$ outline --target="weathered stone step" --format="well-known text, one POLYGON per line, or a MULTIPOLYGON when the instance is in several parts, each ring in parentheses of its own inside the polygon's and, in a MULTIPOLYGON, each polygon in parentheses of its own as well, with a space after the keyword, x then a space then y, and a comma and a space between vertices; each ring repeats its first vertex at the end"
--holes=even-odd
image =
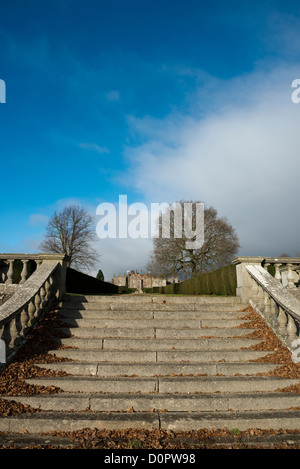
POLYGON ((167 312, 161 311, 157 312, 147 311, 134 311, 130 310, 126 311, 116 311, 98 310, 86 311, 88 310, 80 311, 73 310, 60 310, 60 316, 63 320, 64 318, 87 319, 158 319, 170 320, 177 319, 182 319, 186 320, 191 319, 239 319, 245 314, 238 312, 226 312, 222 311, 218 312, 194 311, 167 312))
POLYGON ((38 378, 26 379, 27 384, 46 386, 54 386, 59 388, 65 392, 74 393, 80 392, 91 393, 151 393, 155 392, 164 394, 181 393, 216 393, 223 392, 227 393, 256 392, 273 392, 278 390, 299 383, 299 379, 288 379, 273 377, 265 377, 261 376, 253 377, 225 377, 221 376, 207 377, 140 377, 120 377, 116 378, 92 377, 76 377, 38 378))
POLYGON ((271 411, 227 412, 200 413, 184 412, 159 412, 160 424, 161 430, 188 431, 204 429, 212 430, 225 428, 230 429, 238 429, 242 431, 250 429, 275 430, 299 430, 300 424, 300 410, 278 411, 271 410, 271 411))
POLYGON ((155 429, 159 429, 159 420, 157 412, 149 413, 116 413, 114 414, 106 412, 62 412, 54 411, 52 412, 45 412, 27 413, 6 417, 1 417, 0 422, 0 432, 13 432, 20 433, 26 431, 32 434, 44 433, 56 431, 70 432, 71 431, 81 430, 85 428, 97 429, 118 430, 132 428, 155 429))
POLYGON ((223 296, 201 295, 186 295, 182 296, 174 295, 153 295, 145 294, 139 295, 137 294, 131 295, 77 295, 66 294, 63 298, 63 304, 72 302, 79 303, 124 304, 122 303, 131 304, 141 303, 176 304, 190 303, 197 304, 238 304, 242 304, 240 298, 236 296, 223 296))
POLYGON ((96 363, 109 361, 118 363, 121 362, 170 362, 217 362, 221 361, 230 362, 243 362, 258 359, 271 353, 267 351, 239 350, 197 351, 169 351, 121 350, 104 350, 62 349, 49 351, 57 357, 66 358, 83 362, 92 362, 96 363))
POLYGON ((228 338, 233 337, 246 336, 255 330, 253 329, 242 328, 238 329, 230 328, 200 328, 196 329, 186 328, 179 329, 155 328, 141 328, 137 329, 133 328, 123 328, 119 327, 113 328, 98 328, 76 327, 74 328, 60 328, 61 332, 77 338, 156 338, 167 338, 190 339, 197 339, 203 337, 221 337, 228 338))
POLYGON ((174 350, 202 350, 206 351, 213 350, 239 350, 244 347, 249 347, 261 343, 261 340, 237 338, 232 338, 228 339, 224 338, 209 339, 205 338, 201 339, 179 339, 151 338, 142 339, 130 338, 123 339, 121 338, 112 339, 108 338, 103 339, 77 338, 67 338, 65 339, 56 339, 60 344, 78 348, 84 350, 98 349, 103 350, 136 350, 151 351, 174 350))
MULTIPOLYGON (((245 434, 238 432, 237 436, 234 431, 231 435, 218 433, 212 434, 207 442, 201 441, 203 448, 215 447, 230 448, 228 449, 237 448, 264 448, 268 449, 283 448, 283 445, 290 449, 300 449, 300 436, 297 430, 283 433, 270 431, 260 436, 253 434, 245 434)), ((26 434, 12 433, 2 434, 0 438, 0 448, 8 449, 12 446, 22 449, 25 448, 49 449, 81 449, 82 445, 80 441, 68 437, 68 433, 61 432, 59 437, 54 436, 48 432, 44 435, 34 434, 26 434)), ((174 439, 192 447, 195 443, 195 437, 191 436, 184 436, 174 439)), ((172 437, 165 440, 175 442, 172 437)))
POLYGON ((105 328, 114 328, 118 327, 134 329, 155 328, 179 329, 186 328, 193 329, 218 327, 219 328, 227 328, 238 327, 246 322, 245 320, 231 319, 208 319, 196 320, 192 319, 188 320, 184 319, 180 320, 173 319, 170 325, 170 320, 158 319, 88 319, 90 318, 83 319, 69 318, 62 318, 63 324, 72 327, 105 328))
POLYGON ((13 446, 13 448, 35 448, 42 449, 42 448, 49 449, 47 448, 56 449, 75 449, 78 445, 75 440, 70 438, 66 436, 54 436, 50 434, 46 435, 26 434, 14 433, 8 433, 0 435, 0 449, 5 448, 9 448, 13 446))
POLYGON ((282 411, 272 411, 259 412, 209 412, 201 413, 195 412, 126 412, 122 413, 94 412, 40 412, 23 414, 0 418, 0 432, 20 433, 26 431, 33 435, 57 431, 66 432, 80 430, 86 428, 93 428, 110 430, 137 429, 141 428, 150 430, 157 429, 179 431, 188 431, 204 429, 212 430, 220 428, 237 429, 243 431, 252 428, 270 430, 298 430, 300 426, 300 410, 282 411))
POLYGON ((186 303, 176 304, 142 303, 104 304, 106 303, 74 303, 71 302, 67 303, 62 303, 62 310, 93 311, 117 311, 121 312, 130 311, 145 312, 149 311, 164 312, 191 312, 196 311, 201 312, 229 312, 240 311, 242 308, 240 304, 206 304, 198 304, 186 303))
POLYGON ((214 337, 233 338, 245 336, 253 332, 253 329, 243 328, 238 329, 230 328, 210 328, 206 327, 198 330, 190 329, 161 329, 155 328, 156 338, 163 338, 194 339, 204 337, 214 337))
POLYGON ((214 394, 210 393, 194 394, 145 394, 133 393, 127 394, 121 393, 111 394, 61 393, 49 395, 44 394, 29 396, 6 396, 5 399, 28 405, 35 409, 40 409, 46 411, 86 411, 84 410, 113 412, 124 411, 148 412, 154 410, 163 410, 171 412, 215 412, 283 410, 300 407, 300 394, 277 392, 273 393, 244 393, 214 394))
POLYGON ((255 375, 258 373, 267 373, 273 371, 282 365, 274 363, 255 362, 241 363, 243 362, 231 363, 222 362, 216 363, 196 363, 123 363, 119 363, 103 362, 99 363, 83 362, 59 362, 61 363, 41 364, 37 364, 38 367, 52 370, 65 372, 70 375, 87 376, 117 377, 132 376, 147 376, 145 377, 163 376, 202 375, 207 375, 211 376, 220 375, 226 376, 245 375, 255 375))

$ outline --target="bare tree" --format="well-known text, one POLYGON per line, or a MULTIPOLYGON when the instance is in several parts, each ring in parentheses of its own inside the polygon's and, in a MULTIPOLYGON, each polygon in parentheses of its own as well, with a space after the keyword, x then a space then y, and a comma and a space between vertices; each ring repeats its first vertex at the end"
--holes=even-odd
MULTIPOLYGON (((153 274, 176 275, 181 274, 194 277, 202 273, 210 271, 229 264, 238 251, 239 247, 239 241, 234 229, 228 222, 226 218, 218 218, 216 209, 209 207, 204 210, 204 243, 200 249, 186 249, 187 238, 183 230, 182 236, 176 238, 175 234, 184 225, 183 220, 180 221, 181 227, 175 226, 179 219, 174 212, 171 218, 170 233, 170 238, 165 238, 161 236, 163 228, 163 218, 161 215, 158 221, 158 232, 161 235, 153 240, 153 251, 147 267, 153 274)), ((195 223, 195 208, 196 201, 193 204, 193 226, 195 223)), ((183 207, 185 202, 181 201, 180 204, 182 208, 181 212, 183 217, 183 207)))
POLYGON ((69 258, 68 265, 69 267, 74 264, 75 268, 83 267, 88 269, 98 261, 99 256, 91 244, 96 238, 96 233, 94 227, 94 221, 93 217, 89 215, 85 209, 78 206, 70 206, 65 208, 59 213, 55 212, 49 221, 46 230, 45 238, 40 246, 41 252, 61 253, 66 254, 69 258))

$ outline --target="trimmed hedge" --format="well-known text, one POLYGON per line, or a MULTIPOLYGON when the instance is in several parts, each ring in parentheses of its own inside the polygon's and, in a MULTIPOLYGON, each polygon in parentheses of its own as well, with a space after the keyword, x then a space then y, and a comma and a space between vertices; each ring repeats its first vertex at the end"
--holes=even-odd
POLYGON ((229 265, 215 271, 203 274, 198 277, 192 278, 176 284, 171 284, 164 287, 154 287, 151 289, 143 289, 147 293, 173 294, 194 295, 211 295, 232 296, 236 296, 236 289, 237 285, 236 274, 236 269, 235 265, 229 265))
POLYGON ((86 274, 80 272, 74 269, 68 267, 66 277, 66 293, 85 294, 114 294, 118 293, 118 287, 110 283, 99 280, 86 274))
POLYGON ((118 286, 118 293, 123 294, 130 294, 136 292, 136 288, 129 288, 125 286, 118 286))

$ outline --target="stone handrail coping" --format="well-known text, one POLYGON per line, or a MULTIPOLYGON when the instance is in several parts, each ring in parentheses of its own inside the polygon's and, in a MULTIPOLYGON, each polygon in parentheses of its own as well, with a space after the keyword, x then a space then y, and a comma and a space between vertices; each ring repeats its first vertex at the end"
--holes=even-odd
POLYGON ((300 264, 300 258, 298 257, 281 257, 277 258, 271 257, 265 257, 264 260, 266 263, 275 264, 300 264))
POLYGON ((245 267, 248 272, 276 302, 278 304, 297 321, 300 321, 300 303, 298 299, 291 293, 279 282, 275 279, 260 265, 246 264, 245 267))
POLYGON ((66 256, 58 253, 42 253, 34 254, 6 253, 0 253, 0 260, 42 260, 40 261, 46 260, 61 261, 66 258, 66 256))
POLYGON ((20 285, 17 295, 14 295, 5 302, 0 308, 0 326, 3 326, 2 322, 8 320, 16 313, 25 306, 28 302, 32 300, 37 293, 41 287, 58 265, 58 262, 54 260, 50 260, 45 263, 42 263, 38 268, 28 279, 24 284, 20 285))
POLYGON ((248 264, 257 264, 262 265, 263 263, 272 264, 300 264, 300 257, 264 257, 260 256, 256 257, 245 257, 242 256, 232 259, 232 263, 236 265, 241 263, 248 264))

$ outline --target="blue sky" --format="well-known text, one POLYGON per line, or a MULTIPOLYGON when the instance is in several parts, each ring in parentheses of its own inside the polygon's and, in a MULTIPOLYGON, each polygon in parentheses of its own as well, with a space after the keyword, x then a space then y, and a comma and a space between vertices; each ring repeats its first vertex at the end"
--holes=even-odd
MULTIPOLYGON (((291 101, 291 82, 300 76, 300 3, 295 1, 228 1, 160 0, 60 1, 0 0, 0 78, 6 82, 6 103, 0 103, 0 153, 1 161, 0 252, 37 252, 49 217, 53 212, 73 203, 85 206, 94 217, 100 202, 117 202, 120 194, 128 194, 128 203, 172 202, 183 199, 199 200, 216 208, 220 216, 226 216, 236 229, 241 243, 241 255, 275 256, 287 251, 291 256, 300 251, 299 232, 300 106, 291 101)), ((151 240, 106 240, 96 242, 101 255, 100 266, 108 281, 114 273, 144 268, 151 248, 151 240)))

